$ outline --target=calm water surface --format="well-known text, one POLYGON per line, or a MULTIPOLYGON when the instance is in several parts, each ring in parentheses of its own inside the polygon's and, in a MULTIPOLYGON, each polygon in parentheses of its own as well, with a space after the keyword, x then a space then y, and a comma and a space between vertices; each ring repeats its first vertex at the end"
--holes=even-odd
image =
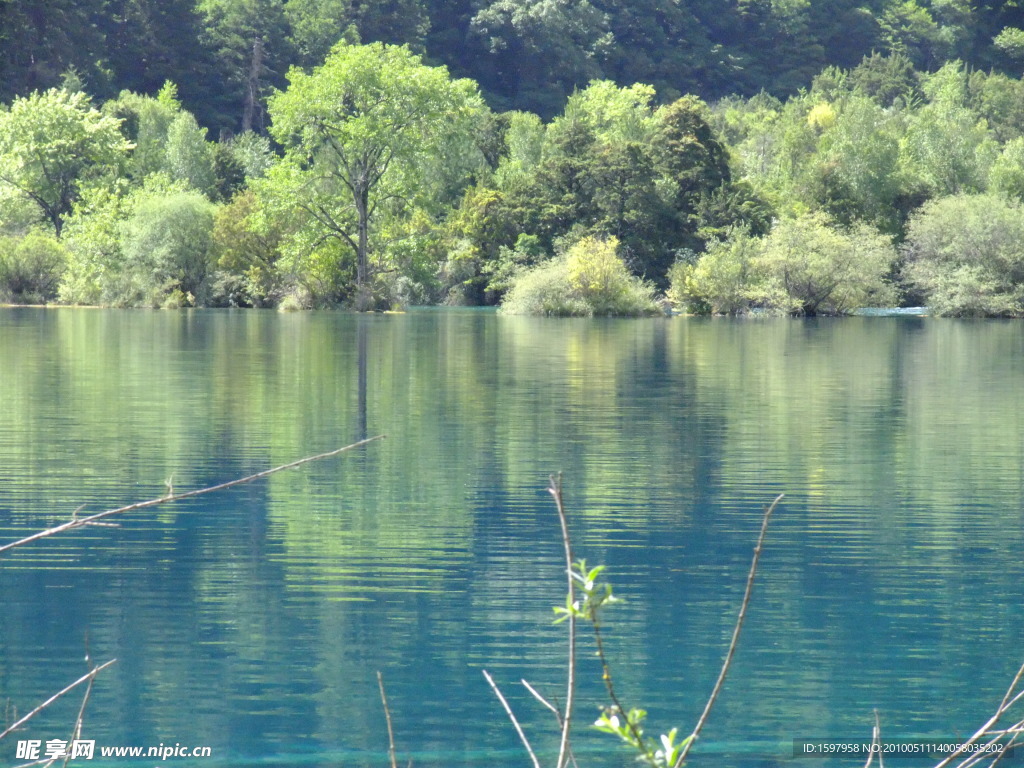
MULTIPOLYGON (((1024 324, 868 317, 839 320, 539 320, 463 311, 363 317, 334 313, 182 312, 0 309, 0 541, 65 520, 81 504, 90 512, 165 493, 223 481, 379 433, 389 438, 360 452, 216 495, 124 516, 117 527, 74 532, 0 556, 0 708, 23 713, 84 672, 85 647, 95 660, 119 659, 94 690, 84 733, 101 745, 208 744, 214 760, 168 760, 168 766, 385 766, 387 741, 375 672, 385 674, 400 753, 425 767, 525 764, 513 733, 480 673, 486 667, 500 681, 541 751, 557 747, 551 721, 517 685, 522 677, 560 698, 564 627, 551 625, 551 606, 563 601, 557 521, 545 485, 549 472, 563 470, 578 555, 605 564, 624 603, 607 615, 616 681, 625 701, 650 711, 650 732, 692 726, 714 681, 734 620, 763 505, 779 492, 788 494, 771 531, 748 622, 733 671, 690 765, 775 766, 791 762, 793 738, 869 738, 874 708, 892 739, 971 733, 1002 695, 1024 649, 1024 324)), ((65 738, 79 702, 68 699, 32 723, 20 738, 65 738)), ((631 765, 607 737, 580 729, 581 765, 631 765)), ((581 722, 592 721, 600 701, 599 672, 588 650, 582 660, 581 722)), ((14 764, 14 742, 0 742, 0 764, 14 764)))

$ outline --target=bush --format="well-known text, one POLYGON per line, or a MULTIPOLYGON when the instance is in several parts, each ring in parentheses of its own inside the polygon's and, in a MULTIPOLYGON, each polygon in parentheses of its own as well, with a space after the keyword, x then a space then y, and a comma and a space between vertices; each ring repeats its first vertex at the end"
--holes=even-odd
POLYGON ((904 251, 907 260, 906 273, 908 279, 923 292, 930 308, 935 314, 955 316, 1024 316, 1024 212, 1020 203, 992 195, 959 195, 930 201, 911 219, 904 251))
POLYGON ((265 307, 274 305, 285 292, 284 277, 277 267, 284 230, 283 222, 268 214, 252 191, 243 191, 215 211, 212 235, 213 255, 220 270, 214 279, 213 300, 217 305, 265 307))
POLYGON ((568 266, 565 258, 556 258, 548 261, 519 275, 510 291, 505 296, 500 309, 503 314, 553 316, 590 316, 593 310, 578 297, 572 296, 568 273, 568 266))
POLYGON ((69 252, 69 265, 60 288, 60 300, 72 303, 118 306, 165 306, 206 304, 210 293, 214 205, 198 192, 159 173, 147 178, 144 185, 129 192, 122 188, 92 191, 83 197, 65 228, 65 242, 69 252))
POLYGON ((121 228, 121 248, 131 268, 139 273, 150 294, 149 302, 155 305, 195 305, 205 303, 208 276, 212 269, 211 254, 214 206, 199 191, 176 191, 166 196, 146 196, 136 202, 132 214, 121 228))
POLYGON ((824 214, 813 213, 780 222, 765 240, 764 249, 757 260, 757 269, 766 277, 754 294, 755 302, 793 314, 811 316, 822 314, 837 315, 848 314, 859 307, 890 306, 896 302, 896 292, 887 279, 896 258, 896 252, 889 239, 866 224, 859 224, 849 229, 836 228, 824 214))
POLYGON ((719 314, 730 315, 743 314, 751 309, 752 287, 761 279, 754 271, 755 258, 761 253, 763 241, 741 230, 731 232, 726 241, 709 243, 708 250, 695 263, 677 262, 669 272, 670 286, 667 296, 672 305, 684 311, 696 314, 719 314))
POLYGON ((896 292, 887 279, 897 255, 888 238, 863 223, 849 229, 837 228, 824 214, 812 213, 779 222, 771 233, 763 238, 754 238, 744 231, 733 231, 725 242, 712 244, 694 265, 677 265, 670 274, 672 285, 669 295, 673 303, 693 313, 738 314, 755 308, 795 315, 846 314, 860 307, 892 305, 896 299, 896 292))
POLYGON ((56 298, 58 286, 67 262, 67 255, 63 246, 53 235, 39 231, 33 231, 21 238, 8 237, 0 240, 0 296, 3 300, 18 303, 45 303, 56 298))
POLYGON ((506 314, 552 315, 565 316, 637 316, 658 314, 660 310, 652 298, 652 287, 630 274, 623 261, 617 254, 618 241, 615 237, 604 240, 593 237, 583 237, 562 256, 520 273, 515 279, 502 304, 501 311, 506 314))

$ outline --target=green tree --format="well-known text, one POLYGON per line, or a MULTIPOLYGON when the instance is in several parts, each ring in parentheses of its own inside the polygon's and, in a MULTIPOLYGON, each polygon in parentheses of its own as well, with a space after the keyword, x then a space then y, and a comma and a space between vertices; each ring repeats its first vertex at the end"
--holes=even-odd
POLYGON ((354 0, 353 8, 360 39, 366 42, 380 42, 392 44, 406 44, 418 52, 422 52, 424 39, 430 26, 430 20, 422 0, 354 0))
POLYGON ((271 98, 272 135, 286 148, 283 170, 270 174, 283 192, 292 196, 308 217, 313 231, 308 243, 316 248, 329 240, 350 248, 355 256, 355 279, 358 305, 365 307, 369 299, 370 258, 375 230, 388 208, 429 196, 431 179, 418 171, 450 140, 470 125, 473 114, 483 108, 473 83, 451 80, 444 68, 426 66, 406 48, 378 44, 358 46, 338 44, 324 65, 310 74, 294 69, 289 73, 290 87, 271 98))
POLYGON ((37 206, 41 215, 53 228, 56 236, 60 237, 65 217, 69 214, 82 186, 118 168, 131 146, 119 132, 119 120, 103 115, 91 105, 89 98, 84 93, 69 93, 59 88, 15 100, 9 110, 0 112, 0 184, 8 186, 37 206))
POLYGON ((136 195, 130 214, 120 228, 120 242, 127 264, 141 279, 141 283, 147 290, 146 303, 165 306, 198 305, 207 303, 209 288, 207 280, 212 270, 212 239, 215 206, 196 190, 184 189, 163 194, 136 195))
POLYGON ((232 103, 232 84, 217 60, 216 54, 202 33, 203 22, 194 0, 105 0, 104 11, 95 20, 96 27, 104 36, 102 61, 112 80, 114 93, 127 89, 139 94, 154 94, 168 81, 180 84, 182 101, 201 123, 211 128, 234 127, 238 115, 226 108, 232 103))
POLYGON ((865 56, 859 65, 850 72, 849 79, 850 87, 873 99, 881 106, 888 107, 898 103, 906 105, 919 96, 918 82, 913 64, 907 56, 898 53, 887 56, 874 51, 870 56, 865 56))
POLYGON ((132 146, 126 169, 128 177, 139 183, 149 175, 164 170, 166 165, 166 149, 168 133, 171 124, 182 110, 177 97, 177 86, 167 81, 155 97, 142 95, 129 91, 122 91, 117 98, 106 102, 102 107, 102 112, 120 121, 121 131, 132 146))
POLYGON ((932 68, 952 53, 951 41, 945 36, 939 24, 927 8, 921 6, 914 0, 897 1, 889 4, 880 20, 882 38, 891 53, 904 55, 911 59, 917 67, 927 69, 932 68))
POLYGON ((715 134, 709 122, 710 114, 706 105, 695 97, 686 96, 657 111, 658 133, 654 141, 660 166, 669 179, 675 184, 677 209, 686 216, 692 216, 696 211, 700 200, 731 180, 727 149, 715 134))
POLYGON ((997 193, 1012 199, 1024 201, 1024 137, 1019 137, 1006 144, 990 170, 988 191, 997 193))
POLYGON ((756 267, 766 279, 753 294, 757 303, 793 314, 812 316, 820 314, 846 314, 860 307, 889 306, 895 303, 896 294, 888 279, 897 255, 890 239, 867 225, 861 224, 847 230, 835 227, 822 213, 812 213, 797 218, 781 220, 765 239, 762 253, 758 256, 756 267))
POLYGON ((909 116, 906 131, 901 141, 901 168, 906 178, 925 189, 932 196, 938 196, 980 191, 985 188, 988 170, 998 151, 986 124, 968 105, 967 76, 961 63, 951 62, 929 77, 924 86, 930 102, 909 116))
POLYGON ((225 112, 233 113, 234 125, 240 125, 242 132, 264 128, 263 99, 268 85, 275 83, 274 73, 281 73, 289 59, 287 36, 287 25, 282 0, 199 0, 196 5, 197 11, 203 15, 203 38, 217 57, 220 71, 231 90, 231 105, 225 105, 225 112))
POLYGON ((206 129, 199 126, 191 112, 180 112, 168 126, 165 153, 164 169, 171 178, 187 182, 191 187, 208 196, 215 195, 216 183, 214 145, 206 141, 206 129))
POLYGON ((755 238, 743 230, 734 230, 725 241, 715 243, 692 265, 680 264, 673 268, 670 296, 673 302, 694 312, 734 314, 757 308, 797 315, 846 314, 860 307, 892 305, 897 297, 888 278, 897 255, 890 240, 867 225, 861 224, 849 229, 837 227, 822 213, 810 213, 796 218, 784 219, 765 238, 755 238))
POLYGON ((855 93, 845 98, 831 126, 822 132, 815 161, 820 171, 821 183, 818 204, 842 223, 849 225, 856 221, 866 221, 892 234, 899 232, 902 222, 898 200, 902 191, 902 180, 899 173, 900 141, 903 125, 899 115, 884 109, 867 97, 855 93))
POLYGON ((67 72, 77 73, 93 87, 106 85, 108 74, 105 70, 105 37, 99 26, 107 12, 106 3, 98 0, 48 0, 44 2, 29 2, 25 0, 4 0, 0 5, 0 101, 7 102, 17 95, 22 95, 60 85, 62 77, 67 72))
POLYGON ((494 96, 500 104, 536 112, 545 117, 556 114, 572 90, 603 75, 599 60, 605 47, 611 43, 606 17, 587 0, 491 0, 482 4, 473 17, 469 27, 468 43, 476 55, 475 75, 484 89, 494 96))
POLYGON ((354 26, 355 18, 352 6, 352 0, 286 0, 283 10, 290 29, 289 41, 299 55, 299 63, 305 66, 312 66, 323 62, 337 42, 344 38, 351 43, 359 42, 354 26))
POLYGON ((959 195, 929 201, 911 219, 903 252, 907 262, 905 273, 910 282, 923 291, 930 309, 938 314, 965 316, 1024 315, 1024 213, 1020 201, 989 195, 959 195))

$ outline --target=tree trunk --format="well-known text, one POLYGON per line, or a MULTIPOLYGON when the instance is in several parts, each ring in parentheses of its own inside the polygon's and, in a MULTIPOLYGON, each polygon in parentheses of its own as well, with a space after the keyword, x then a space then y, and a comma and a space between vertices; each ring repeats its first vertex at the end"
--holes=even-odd
POLYGON ((263 40, 258 34, 254 40, 249 72, 246 87, 246 92, 242 122, 242 132, 251 131, 254 117, 258 102, 260 76, 263 68, 263 40))
POLYGON ((357 263, 355 308, 359 311, 367 311, 370 307, 371 299, 369 294, 368 277, 368 243, 369 191, 365 184, 359 184, 356 189, 355 200, 358 222, 357 263))

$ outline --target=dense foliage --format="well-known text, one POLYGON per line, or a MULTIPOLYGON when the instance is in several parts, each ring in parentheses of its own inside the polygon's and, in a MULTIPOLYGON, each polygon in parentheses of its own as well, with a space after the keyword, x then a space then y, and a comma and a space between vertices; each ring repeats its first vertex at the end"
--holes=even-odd
POLYGON ((548 119, 561 111, 567 96, 596 78, 623 84, 650 83, 666 104, 689 92, 710 101, 736 93, 749 97, 763 90, 782 96, 797 92, 826 66, 853 67, 873 51, 903 53, 917 69, 933 70, 954 57, 976 67, 1018 75, 1024 54, 1024 5, 1017 1, 967 0, 677 0, 199 0, 8 0, 0 4, 0 101, 61 85, 61 77, 70 70, 102 101, 124 90, 153 94, 167 79, 182 86, 184 104, 208 129, 242 131, 266 126, 265 96, 284 85, 290 65, 319 65, 339 39, 408 45, 431 65, 444 65, 457 76, 477 80, 493 108, 534 111, 548 119))
POLYGON ((476 304, 559 294, 563 313, 624 313, 614 300, 583 298, 567 254, 600 252, 609 243, 635 287, 648 283, 690 312, 844 313, 864 304, 922 301, 950 314, 1021 314, 1017 260, 1007 250, 1024 192, 1024 84, 1015 76, 1024 60, 1024 6, 950 0, 692 3, 603 0, 395 0, 197 0, 31 3, 15 0, 0 4, 0 291, 5 300, 160 306, 198 305, 383 307, 422 303, 476 304), (947 223, 958 219, 1002 232, 954 236, 947 223))
POLYGON ((518 276, 502 307, 503 313, 551 316, 604 316, 657 314, 659 310, 652 297, 653 288, 631 274, 618 253, 619 241, 614 237, 604 240, 586 236, 576 243, 563 255, 527 270, 518 276))

